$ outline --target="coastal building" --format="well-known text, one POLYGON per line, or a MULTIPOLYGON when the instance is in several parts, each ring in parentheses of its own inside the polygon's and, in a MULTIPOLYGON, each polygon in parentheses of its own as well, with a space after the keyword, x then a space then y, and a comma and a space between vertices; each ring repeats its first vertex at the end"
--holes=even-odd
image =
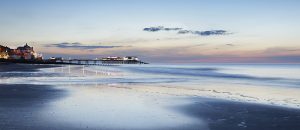
POLYGON ((9 56, 8 53, 4 52, 0 52, 0 59, 8 59, 9 56))
POLYGON ((8 47, 5 47, 0 45, 0 58, 2 59, 19 60, 33 60, 42 59, 42 55, 41 54, 39 55, 34 51, 33 47, 31 47, 26 43, 24 46, 20 47, 19 47, 16 49, 12 49, 8 47))
POLYGON ((33 60, 37 57, 37 53, 34 52, 33 47, 30 47, 27 43, 22 47, 18 47, 17 49, 13 49, 10 54, 10 57, 8 58, 13 59, 20 59, 29 60, 33 60))
POLYGON ((5 46, 0 45, 0 59, 8 59, 9 57, 8 53, 10 50, 11 49, 5 46))

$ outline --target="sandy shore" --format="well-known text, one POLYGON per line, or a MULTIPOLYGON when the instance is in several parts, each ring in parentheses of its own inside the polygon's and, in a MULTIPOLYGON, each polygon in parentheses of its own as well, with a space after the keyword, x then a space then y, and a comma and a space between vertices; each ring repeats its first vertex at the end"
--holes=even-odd
MULTIPOLYGON (((26 129, 33 130, 87 130, 85 129, 99 130, 103 129, 108 130, 180 130, 275 130, 296 130, 300 129, 300 110, 276 106, 248 103, 208 98, 203 98, 199 95, 189 94, 175 95, 173 91, 163 89, 153 84, 153 87, 140 84, 114 84, 112 85, 76 83, 70 84, 54 85, 34 84, 8 84, 0 83, 0 130, 22 130, 26 129)), ((12 71, 31 72, 35 72, 39 69, 53 67, 48 65, 24 65, 18 64, 14 65, 0 64, 0 74, 12 71)), ((44 75, 34 75, 28 79, 39 77, 44 75)), ((182 92, 176 89, 177 94, 182 92)))
MULTIPOLYGON (((64 98, 70 98, 67 91, 49 86, 37 85, 0 85, 0 129, 11 130, 31 129, 35 130, 46 129, 50 130, 55 129, 61 130, 72 129, 112 129, 110 130, 124 129, 128 130, 135 129, 160 129, 164 130, 173 129, 178 130, 182 129, 191 130, 241 130, 256 130, 260 129, 269 130, 296 130, 300 129, 299 120, 300 122, 300 110, 287 108, 264 105, 236 102, 221 100, 202 98, 190 98, 190 103, 181 105, 176 105, 169 109, 179 113, 184 114, 190 117, 199 119, 200 123, 194 122, 194 124, 178 126, 174 127, 168 126, 169 127, 147 128, 135 128, 135 124, 131 129, 127 125, 122 128, 116 128, 113 126, 109 127, 105 122, 114 120, 128 122, 123 119, 125 118, 121 113, 119 116, 114 114, 121 112, 128 112, 128 109, 124 108, 120 109, 109 109, 101 108, 109 115, 110 113, 115 116, 111 119, 106 119, 108 116, 104 114, 105 115, 100 116, 102 112, 95 110, 88 109, 90 106, 86 103, 96 103, 87 100, 93 100, 93 98, 87 98, 84 103, 78 104, 74 106, 70 103, 66 103, 65 107, 70 109, 61 110, 57 109, 51 110, 50 112, 43 109, 51 108, 51 103, 64 98), (97 119, 85 119, 86 115, 81 116, 86 122, 82 121, 83 126, 76 125, 76 120, 81 120, 79 119, 72 119, 63 123, 60 118, 64 118, 68 119, 73 118, 78 118, 78 114, 92 114, 99 115, 97 119), (96 122, 99 121, 97 127, 93 127, 88 125, 96 122), (45 118, 44 113, 50 114, 45 118), (70 116, 65 118, 64 114, 70 116), (71 121, 74 120, 74 125, 71 121), (70 112, 69 114, 64 112, 70 112)), ((142 123, 138 121, 129 116, 137 117, 135 113, 128 113, 124 115, 129 119, 134 121, 130 123, 142 123)), ((140 115, 152 115, 151 111, 139 110, 138 109, 130 111, 139 113, 142 111, 146 112, 140 115)), ((105 99, 110 101, 116 97, 111 97, 103 95, 105 99)), ((143 119, 141 120, 147 120, 149 124, 143 122, 145 126, 152 124, 151 120, 143 119)), ((114 124, 123 126, 121 122, 111 122, 112 126, 114 124)), ((117 106, 127 107, 122 103, 116 102, 117 106)), ((100 106, 109 108, 106 103, 106 106, 100 105, 100 106)), ((83 97, 75 99, 83 100, 83 97)), ((174 100, 179 100, 177 96, 174 100)), ((96 118, 92 116, 87 116, 91 118, 96 118)), ((145 119, 150 117, 144 116, 145 119)), ((126 100, 130 100, 127 96, 126 100)), ((131 109, 133 107, 126 106, 131 109)), ((163 117, 167 115, 159 115, 163 117)), ((159 116, 156 120, 160 120, 159 116)))

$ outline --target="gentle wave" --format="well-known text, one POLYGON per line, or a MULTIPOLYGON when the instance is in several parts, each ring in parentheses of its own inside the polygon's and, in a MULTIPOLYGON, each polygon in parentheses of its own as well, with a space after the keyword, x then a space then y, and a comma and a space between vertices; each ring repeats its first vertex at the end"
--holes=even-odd
POLYGON ((254 76, 242 74, 234 74, 224 73, 220 72, 221 68, 189 68, 191 67, 180 68, 154 67, 137 67, 131 68, 133 67, 129 67, 125 68, 127 69, 134 72, 142 73, 147 74, 145 73, 152 74, 168 75, 177 76, 185 76, 183 77, 190 76, 196 78, 214 78, 226 80, 230 80, 243 81, 247 80, 248 81, 252 81, 264 83, 269 83, 282 85, 286 85, 294 87, 299 87, 300 84, 299 79, 290 79, 279 77, 264 77, 254 76))

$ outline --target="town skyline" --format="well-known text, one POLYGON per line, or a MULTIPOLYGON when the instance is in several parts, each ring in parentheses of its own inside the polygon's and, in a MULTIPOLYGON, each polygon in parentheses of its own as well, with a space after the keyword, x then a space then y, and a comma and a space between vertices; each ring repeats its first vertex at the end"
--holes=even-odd
POLYGON ((199 1, 193 0, 172 2, 167 0, 165 1, 139 1, 135 0, 121 1, 117 0, 107 1, 88 0, 88 2, 81 0, 56 0, 52 1, 48 0, 28 0, 26 1, 16 0, 10 1, 1 1, 0 8, 1 19, 0 22, 0 44, 4 46, 15 48, 27 43, 34 47, 37 52, 42 53, 44 57, 60 56, 67 57, 83 57, 92 58, 110 56, 137 56, 142 58, 146 61, 153 62, 200 63, 204 62, 253 63, 300 63, 300 39, 298 36, 300 28, 298 15, 300 10, 297 6, 300 1, 292 0, 284 1, 276 0, 271 2, 267 0, 240 1, 234 0, 223 1, 219 0, 207 1, 199 1))

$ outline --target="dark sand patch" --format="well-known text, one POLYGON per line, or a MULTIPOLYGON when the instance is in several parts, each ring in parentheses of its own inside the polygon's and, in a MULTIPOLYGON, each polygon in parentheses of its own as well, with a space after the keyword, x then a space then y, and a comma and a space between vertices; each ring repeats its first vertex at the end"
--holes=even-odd
POLYGON ((279 107, 274 106, 257 104, 228 101, 208 99, 198 98, 200 99, 195 99, 197 102, 187 106, 180 107, 180 111, 182 111, 187 114, 194 117, 199 118, 207 122, 210 129, 213 130, 300 130, 300 109, 295 109, 279 107))
POLYGON ((6 85, 0 84, 0 129, 7 130, 13 130, 36 129, 49 129, 53 128, 52 126, 43 121, 41 114, 41 109, 48 107, 49 103, 65 96, 66 96, 66 92, 63 90, 54 88, 54 87, 42 85, 29 85, 23 84, 13 85, 15 84, 10 85, 6 85))
POLYGON ((47 102, 61 97, 66 94, 65 93, 64 91, 60 89, 56 89, 53 87, 45 85, 39 85, 19 84, 8 84, 10 85, 4 84, 0 84, 0 106, 1 108, 6 107, 31 107, 44 104, 44 102, 47 102))
POLYGON ((53 77, 62 76, 56 73, 38 73, 39 69, 46 68, 61 67, 57 65, 47 65, 29 64, 23 64, 5 63, 0 63, 0 78, 20 77, 53 77))
POLYGON ((33 72, 38 71, 38 69, 44 68, 59 67, 58 65, 46 65, 30 64, 23 64, 7 63, 0 63, 0 72, 9 72, 13 71, 28 72, 33 72))

